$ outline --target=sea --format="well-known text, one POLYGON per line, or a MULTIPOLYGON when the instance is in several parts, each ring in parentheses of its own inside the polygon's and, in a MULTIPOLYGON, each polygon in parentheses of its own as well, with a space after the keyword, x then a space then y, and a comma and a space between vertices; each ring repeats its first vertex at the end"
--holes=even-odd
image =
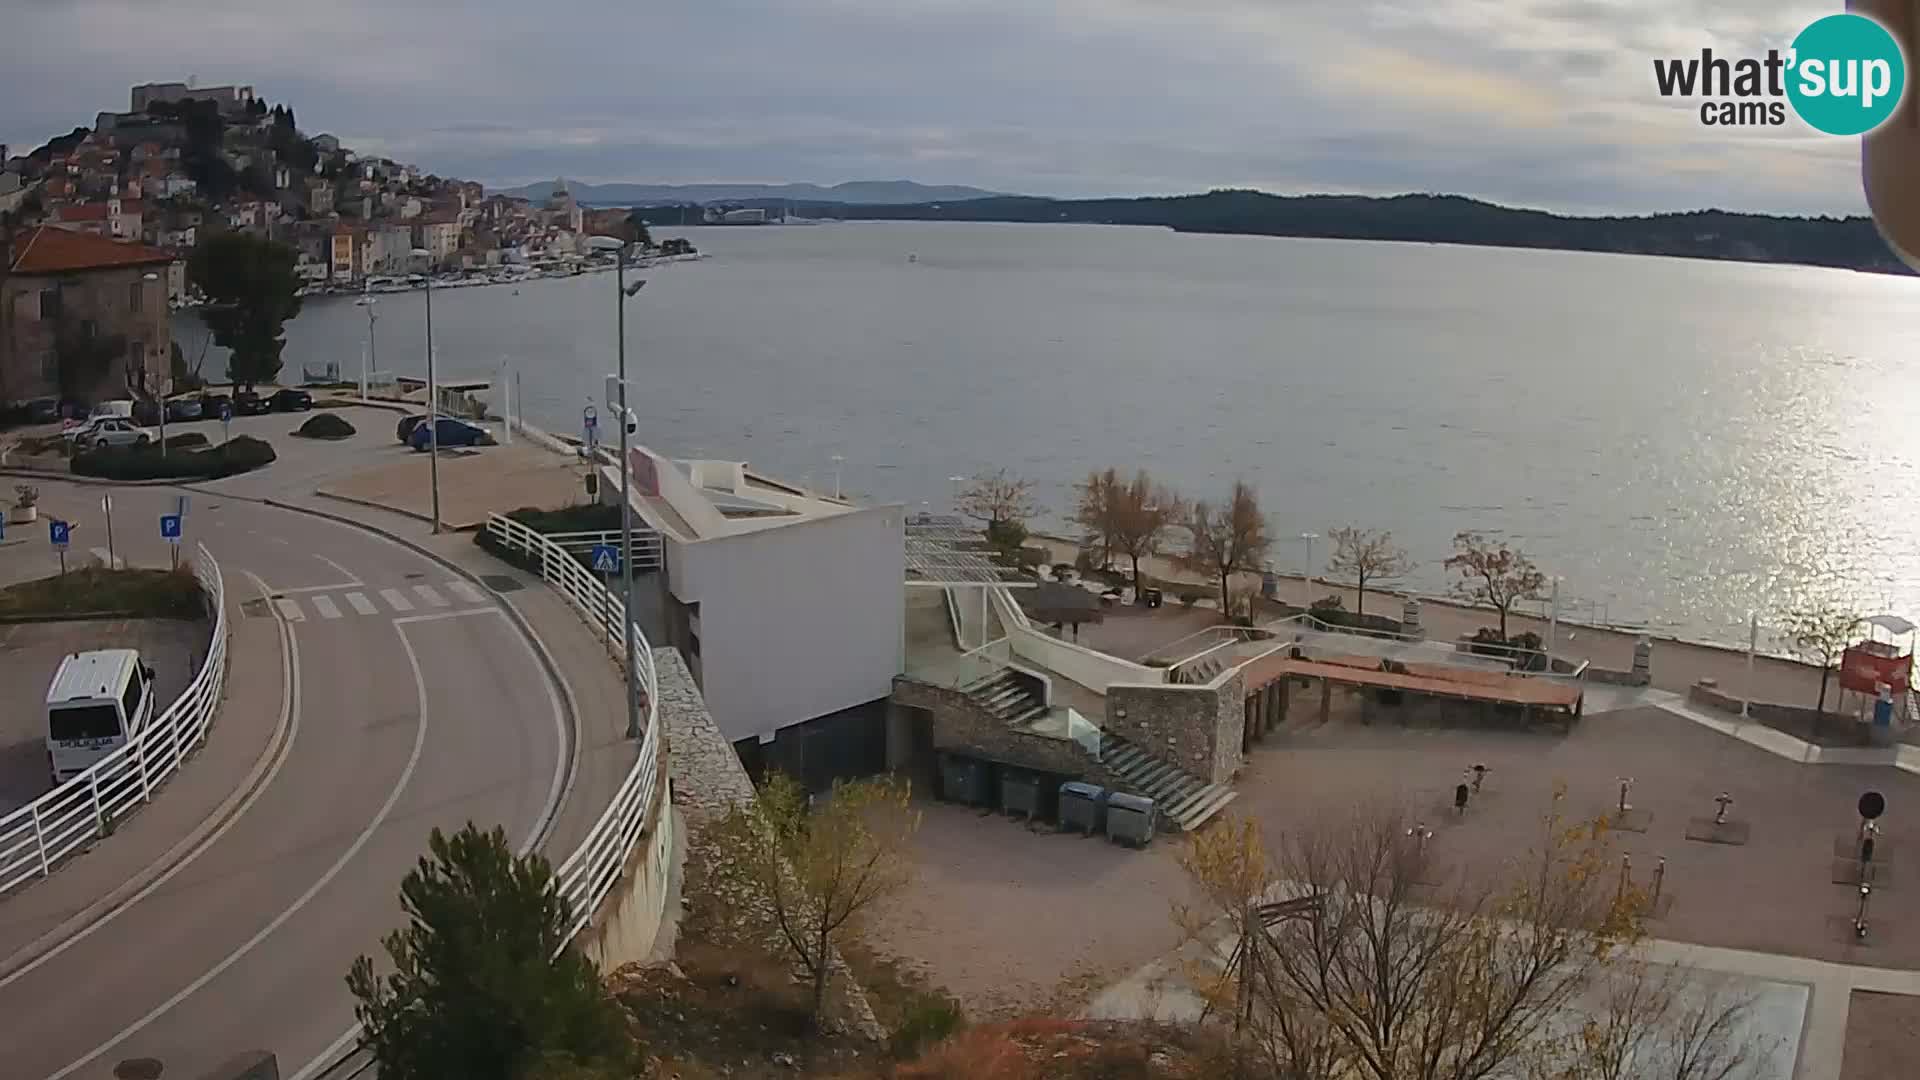
MULTIPOLYGON (((673 455, 733 458, 820 489, 941 512, 952 507, 956 478, 1002 467, 1034 481, 1045 525, 1064 529, 1076 482, 1095 469, 1144 470, 1190 497, 1222 499, 1237 478, 1255 484, 1272 529, 1275 569, 1323 568, 1328 545, 1299 538, 1345 524, 1389 530, 1418 563, 1405 586, 1438 594, 1450 585, 1442 564, 1457 533, 1477 529, 1516 546, 1557 579, 1563 616, 1742 646, 1755 613, 1767 648, 1785 610, 1823 598, 1920 620, 1920 359, 1920 280, 1816 268, 1501 248, 1184 234, 1134 226, 854 223, 659 230, 689 239, 710 258, 653 268, 626 307, 627 359, 643 441, 673 455)), ((603 274, 434 293, 433 334, 442 378, 517 379, 526 418, 553 431, 576 432, 616 363, 616 280, 603 274)), ((366 308, 321 297, 288 326, 287 374, 335 363, 353 380, 369 350, 366 308)), ((378 372, 424 373, 426 297, 412 292, 379 298, 371 364, 378 372)), ((178 332, 190 355, 206 335, 190 315, 178 332)), ((205 370, 224 369, 216 347, 205 370)))

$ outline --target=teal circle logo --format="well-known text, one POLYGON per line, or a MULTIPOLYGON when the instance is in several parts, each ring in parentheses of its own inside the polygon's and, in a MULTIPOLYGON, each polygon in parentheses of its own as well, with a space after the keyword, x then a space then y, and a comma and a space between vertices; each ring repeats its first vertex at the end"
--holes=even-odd
POLYGON ((1799 117, 1820 132, 1840 136, 1864 135, 1883 124, 1899 106, 1906 91, 1906 60, 1900 44, 1877 20, 1849 13, 1829 15, 1808 25, 1792 42, 1787 96, 1799 117))

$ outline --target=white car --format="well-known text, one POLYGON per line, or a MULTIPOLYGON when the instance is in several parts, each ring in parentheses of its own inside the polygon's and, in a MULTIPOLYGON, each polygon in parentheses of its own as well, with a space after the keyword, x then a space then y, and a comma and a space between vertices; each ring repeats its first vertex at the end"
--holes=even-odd
POLYGON ((66 436, 76 448, 100 448, 150 445, 157 442, 157 434, 152 430, 138 425, 129 419, 117 417, 98 417, 67 433, 66 436))

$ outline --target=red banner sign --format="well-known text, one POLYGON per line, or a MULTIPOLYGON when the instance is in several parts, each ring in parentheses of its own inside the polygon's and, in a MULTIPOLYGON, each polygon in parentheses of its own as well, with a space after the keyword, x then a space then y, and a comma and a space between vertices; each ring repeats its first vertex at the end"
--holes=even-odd
POLYGON ((1896 694, 1908 690, 1912 658, 1906 655, 1888 656, 1869 651, 1861 646, 1853 646, 1844 652, 1840 674, 1840 684, 1845 689, 1868 694, 1876 693, 1880 685, 1885 684, 1896 694))

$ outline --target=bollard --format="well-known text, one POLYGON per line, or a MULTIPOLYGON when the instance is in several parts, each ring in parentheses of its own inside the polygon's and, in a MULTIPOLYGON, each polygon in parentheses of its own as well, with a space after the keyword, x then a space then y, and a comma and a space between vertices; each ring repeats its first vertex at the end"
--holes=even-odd
POLYGON ((1855 938, 1863 940, 1866 938, 1868 930, 1867 915, 1868 900, 1871 893, 1871 886, 1864 882, 1859 886, 1859 907, 1854 923, 1855 938))
POLYGON ((1624 893, 1630 879, 1631 869, 1631 856, 1623 853, 1621 861, 1621 870, 1616 895, 1616 905, 1624 899, 1624 893))
POLYGON ((1662 894, 1667 861, 1665 857, 1661 856, 1657 860, 1653 881, 1653 887, 1650 908, 1656 912, 1662 894))
POLYGON ((1619 786, 1619 794, 1617 806, 1618 813, 1624 817, 1632 808, 1628 800, 1629 790, 1635 781, 1629 777, 1618 778, 1619 786))

